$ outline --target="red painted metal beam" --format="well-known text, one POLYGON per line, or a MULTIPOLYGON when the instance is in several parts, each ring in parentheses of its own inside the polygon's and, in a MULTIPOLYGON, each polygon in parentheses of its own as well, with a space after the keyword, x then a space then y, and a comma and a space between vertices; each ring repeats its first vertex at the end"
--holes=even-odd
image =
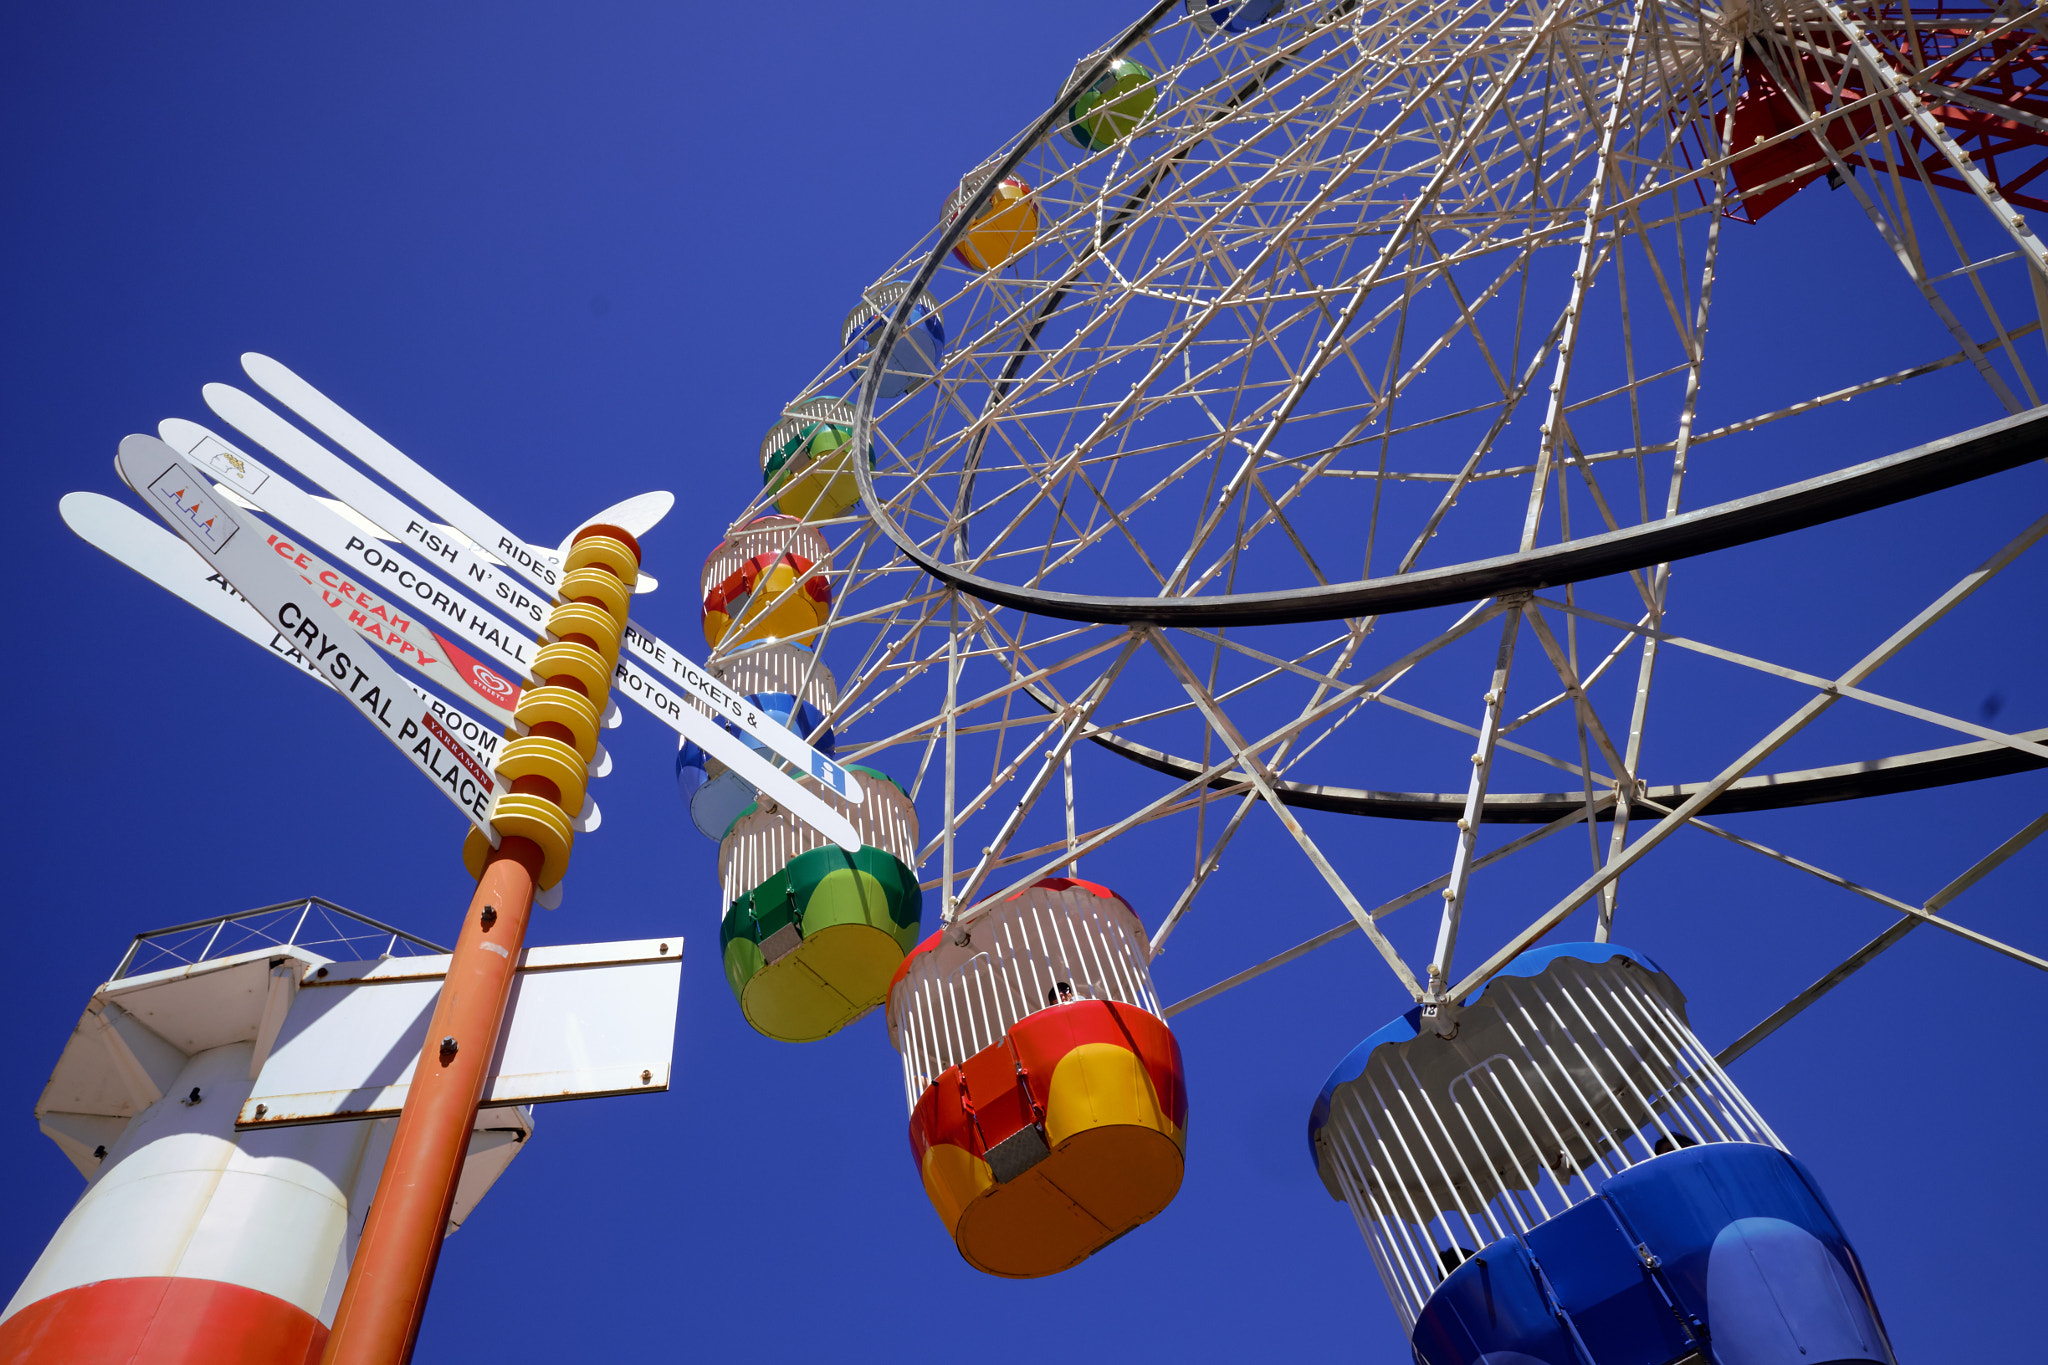
MULTIPOLYGON (((1754 223, 1830 171, 1829 159, 1819 139, 1824 136, 1844 164, 1889 175, 1894 155, 1903 169, 1919 163, 1933 186, 1969 192, 1918 126, 1909 122, 1886 130, 1900 140, 1888 156, 1879 139, 1879 118, 1874 106, 1824 121, 1821 132, 1740 156, 1745 149, 1802 125, 1801 105, 1818 113, 1862 99, 1869 93, 1843 42, 1833 60, 1761 35, 1751 40, 1742 63, 1743 91, 1734 100, 1732 176, 1743 198, 1738 215, 1754 223), (1766 52, 1785 77, 1804 87, 1793 93, 1783 88, 1765 60, 1766 52)), ((1929 7, 1881 7, 1856 13, 1868 36, 1907 75, 1933 69, 1938 86, 2038 118, 2048 119, 2048 39, 2024 29, 1972 48, 1980 34, 2005 18, 1983 7, 1940 4, 1929 7)), ((2048 131, 1963 102, 1947 102, 1922 87, 1928 111, 1954 134, 2005 197, 2016 206, 2048 213, 2048 199, 2026 191, 2048 168, 2048 131)), ((1818 25, 1800 37, 1826 45, 1829 31, 1818 25)), ((1726 103, 1711 116, 1717 130, 1728 112, 1726 103)))

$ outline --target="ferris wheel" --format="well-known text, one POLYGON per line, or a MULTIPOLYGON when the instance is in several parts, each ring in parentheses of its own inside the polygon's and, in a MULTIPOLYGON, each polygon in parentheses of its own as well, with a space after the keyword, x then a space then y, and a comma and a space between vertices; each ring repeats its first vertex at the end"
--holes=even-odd
MULTIPOLYGON (((1404 1324, 1417 1332, 1478 1245, 1546 1223, 1515 1201, 1567 1168, 1584 1185, 1705 1143, 1778 1144, 1719 1067, 1910 931, 1927 923, 2043 969, 2048 962, 1912 905, 1721 827, 1708 818, 1941 786, 2048 765, 2048 732, 2012 733, 1887 696, 1875 674, 2048 534, 2048 516, 1983 544, 1973 572, 1908 603, 1848 670, 1823 674, 1675 630, 1667 615, 1724 551, 1997 474, 2042 457, 2048 250, 2029 222, 2048 160, 2048 50, 2037 11, 2006 4, 1394 3, 1166 0, 1077 66, 1042 114, 961 180, 929 232, 857 299, 829 364, 793 399, 762 445, 763 489, 705 568, 713 668, 864 777, 863 854, 839 855, 698 753, 679 760, 697 825, 723 844, 726 970, 750 1022, 776 1038, 819 1038, 886 1002, 928 1193, 969 1261, 1004 1275, 1057 1271, 1155 1214, 1177 1186, 1188 1102, 1166 1017, 1353 932, 1363 933, 1417 1009, 1386 1046, 1446 1046, 1515 980, 1547 1000, 1627 989, 1627 1025, 1593 1033, 1638 1061, 1574 1071, 1570 1027, 1523 1039, 1536 1077, 1573 1077, 1610 1095, 1518 1113, 1580 1134, 1519 1148, 1392 1126, 1417 1174, 1319 1145, 1326 1184, 1354 1207, 1404 1324), (1627 930, 1624 873, 1689 828, 1884 903, 1899 920, 1716 1060, 1685 1027, 1681 997, 1655 967, 1607 943, 1627 930), (1148 969, 1176 932, 1202 932, 1201 892, 1250 821, 1275 821, 1345 913, 1335 928, 1168 1006, 1148 969), (1442 842, 1442 874, 1416 887, 1376 884, 1301 812, 1411 821, 1442 842), (1725 689, 1792 687, 1773 724, 1659 707, 1661 681, 1704 660, 1725 689), (1821 718, 1862 709, 1930 727, 1918 750, 1843 726, 1833 762, 1780 769, 1772 756, 1821 718), (1112 841, 1143 841, 1172 881, 1146 889, 1146 917, 1076 868, 1112 841), (1943 439, 1908 449, 1845 449, 1830 417, 1852 399, 1912 427, 1938 411, 1943 439), (1113 811, 1076 796, 1075 761, 1151 770, 1150 798, 1113 811), (1518 855, 1561 838, 1586 846, 1577 881, 1503 894, 1518 855), (1845 287, 1893 300, 1883 335, 1817 338, 1845 287), (1051 1075, 1094 1046, 1084 1085, 1098 1119, 1062 1118, 1051 1075), (1427 959, 1404 957, 1380 926, 1397 911, 1438 924, 1427 959), (1537 945, 1575 919, 1588 943, 1567 969, 1537 945), (1745 289, 1763 249, 1817 261, 1745 289), (1880 266, 1845 276, 1818 260, 1851 247, 1880 266)), ((1958 862, 1956 894, 2048 826, 2040 819, 1958 862)), ((1435 1058, 1404 1073, 1454 1109, 1461 1071, 1435 1058)), ((1326 1123, 1358 1086, 1389 1067, 1364 1056, 1318 1103, 1326 1123)))

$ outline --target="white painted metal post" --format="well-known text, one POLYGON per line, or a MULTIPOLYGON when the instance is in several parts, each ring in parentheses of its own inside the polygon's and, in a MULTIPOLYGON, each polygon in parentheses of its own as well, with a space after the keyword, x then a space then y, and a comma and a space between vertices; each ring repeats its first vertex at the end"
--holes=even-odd
POLYGON ((1428 974, 1426 1005, 1443 1005, 1465 897, 1467 893, 1488 786, 1522 614, 1521 603, 1517 602, 1504 614, 1502 634, 1488 691, 1484 695, 1478 747, 1472 756, 1472 771, 1463 815, 1458 822, 1458 836, 1449 880, 1442 891, 1444 906, 1437 941, 1428 974))

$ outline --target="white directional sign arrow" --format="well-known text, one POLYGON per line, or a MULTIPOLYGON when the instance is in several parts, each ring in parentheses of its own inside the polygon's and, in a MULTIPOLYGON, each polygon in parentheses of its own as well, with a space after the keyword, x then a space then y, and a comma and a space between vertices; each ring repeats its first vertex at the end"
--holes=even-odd
POLYGON ((411 544, 437 571, 450 574, 463 588, 536 630, 546 617, 551 597, 503 573, 495 562, 482 559, 465 541, 456 539, 251 396, 226 384, 204 385, 203 396, 217 414, 393 538, 411 544))
MULTIPOLYGON (((601 524, 621 527, 637 538, 642 537, 665 517, 674 504, 674 494, 664 491, 637 495, 605 509, 588 518, 565 537, 555 553, 565 559, 576 534, 587 526, 601 524)), ((648 575, 642 570, 635 588, 635 597, 644 595, 648 575)))
POLYGON ((159 424, 160 437, 190 463, 215 477, 215 483, 293 527, 307 539, 338 558, 359 583, 374 584, 378 593, 451 627, 450 633, 433 632, 443 655, 442 670, 459 685, 506 714, 516 706, 522 681, 530 675, 533 648, 529 636, 483 612, 393 549, 244 452, 191 422, 168 418, 159 424), (464 645, 482 650, 504 665, 511 676, 506 678, 469 655, 464 645))
MULTIPOLYGON (((60 499, 60 512, 66 522, 83 540, 229 628, 281 663, 326 688, 333 688, 329 677, 258 613, 225 577, 189 549, 183 541, 127 505, 97 493, 75 492, 60 499)), ((501 741, 500 731, 417 686, 407 684, 451 733, 486 762, 493 760, 501 741)), ((589 771, 592 778, 606 776, 611 768, 610 753, 600 744, 589 771)))
MULTIPOLYGON (((126 505, 98 493, 74 492, 59 500, 60 515, 79 537, 218 621, 274 657, 326 688, 331 686, 328 676, 260 615, 221 574, 192 553, 183 541, 126 505)), ((478 724, 476 735, 462 737, 481 753, 496 736, 478 724)))
POLYGON ((356 643, 359 637, 266 543, 268 528, 251 514, 232 507, 213 491, 211 482, 155 437, 132 435, 122 441, 116 464, 123 478, 178 535, 234 586, 250 604, 324 673, 331 687, 441 791, 496 846, 498 839, 487 818, 492 799, 507 788, 470 749, 455 738, 375 649, 356 643))
MULTIPOLYGON (((335 687, 331 679, 275 628, 216 570, 177 537, 124 504, 96 493, 75 492, 60 499, 60 512, 67 524, 85 541, 229 628, 287 667, 330 691, 335 687)), ((499 733, 452 705, 412 684, 407 685, 449 732, 487 762, 493 760, 500 742, 499 733)), ((579 833, 596 829, 602 812, 587 795, 584 807, 572 824, 579 833)), ((535 898, 547 909, 560 908, 565 884, 559 883, 535 898)), ((590 774, 599 778, 610 771, 610 755, 600 744, 590 774)))
MULTIPOLYGON (((443 517, 466 538, 484 546, 535 585, 552 593, 559 576, 560 555, 528 546, 286 366, 264 355, 245 353, 243 366, 261 387, 433 513, 443 517)), ((637 621, 629 620, 623 643, 629 649, 718 714, 738 723, 769 749, 855 804, 864 800, 864 789, 851 773, 765 714, 737 699, 704 670, 637 621)), ((423 529, 425 523, 392 497, 254 400, 225 385, 207 385, 206 399, 220 414, 386 529, 397 530, 386 517, 423 529), (318 471, 298 462, 304 445, 319 451, 318 471), (356 497, 364 493, 383 507, 383 515, 356 497)))
MULTIPOLYGON (((586 519, 567 535, 555 551, 558 557, 566 559, 576 534, 591 525, 609 525, 626 529, 637 541, 662 520, 674 506, 675 496, 665 490, 636 495, 613 505, 586 519)), ((635 598, 645 597, 659 587, 654 577, 643 568, 638 573, 634 590, 635 598)))
POLYGON ((519 568, 533 581, 553 591, 561 576, 562 555, 556 550, 531 546, 502 526, 429 471, 411 461, 363 423, 277 361, 253 352, 243 355, 244 368, 259 385, 275 395, 381 475, 399 485, 429 509, 445 517, 473 541, 504 562, 519 568), (388 466, 404 465, 408 478, 403 481, 393 476, 388 466))

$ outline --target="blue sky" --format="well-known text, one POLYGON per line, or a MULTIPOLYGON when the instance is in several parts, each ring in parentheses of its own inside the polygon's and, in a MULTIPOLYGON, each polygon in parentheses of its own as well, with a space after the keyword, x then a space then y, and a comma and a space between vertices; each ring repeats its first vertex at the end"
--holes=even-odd
MULTIPOLYGON (((201 384, 238 381, 242 350, 280 357, 514 528, 549 544, 585 513, 647 488, 672 488, 679 507, 645 544, 665 588, 643 606, 667 639, 694 635, 693 570, 758 484, 755 446, 783 402, 820 367, 857 292, 927 228, 956 178, 1038 110, 1075 59, 1124 22, 1123 11, 1076 3, 920 4, 827 7, 70 5, 12 9, 0 43, 5 422, 20 568, 5 689, 17 736, 5 1094, 0 1152, 13 1176, 0 1241, 0 1281, 12 1291, 80 1188, 28 1112, 78 1012, 137 931, 312 892, 442 941, 466 904, 459 820, 335 702, 69 535, 55 505, 71 489, 119 492, 109 464, 119 437, 173 415, 205 420, 201 384)), ((825 1043, 789 1048, 747 1030, 718 972, 713 854, 675 800, 669 734, 635 714, 613 736, 603 829, 579 844, 568 906, 537 923, 537 943, 681 935, 689 942, 671 1093, 542 1109, 534 1142, 446 1252, 418 1359, 896 1358, 911 1350, 1025 1361, 1062 1346, 1101 1356, 1331 1352, 1390 1365, 1408 1358, 1355 1228, 1313 1176, 1301 1128, 1327 1068, 1407 1002, 1356 936, 1175 1020, 1193 1095, 1187 1185, 1166 1215, 1069 1274, 1029 1284, 989 1280, 961 1264, 923 1198, 906 1148, 899 1064, 876 1017, 825 1043)), ((2034 1340, 2040 1054, 2048 981, 2008 960, 1925 928, 1737 1065, 1732 1074, 1824 1184, 1864 1257, 1902 1359, 2016 1358, 2034 1340)), ((2048 477, 2040 467, 1680 569, 1688 633, 1817 670, 1844 665, 2040 513, 2048 477)), ((1718 1048, 1890 922, 1879 907, 1702 836, 1679 839, 1629 882, 1620 938, 1656 957, 1689 993, 1695 1030, 1718 1048)), ((1774 348, 1837 350, 1853 373, 1876 373, 1908 296, 1847 198, 1814 189, 1733 245, 1724 284, 1758 356, 1710 375, 1734 414, 1774 348)), ((1727 820, 1731 828, 1919 901, 2048 805, 2048 776, 2034 772, 1961 789, 1727 820)), ((2045 723, 2042 567, 2027 560, 1883 678, 1913 700, 2020 731, 2045 723)), ((1269 823, 1230 862, 1157 968, 1162 995, 1174 999, 1338 921, 1341 911, 1269 823)), ((1701 777, 1801 700, 1796 688, 1735 693, 1705 665, 1672 670, 1660 781, 1701 777)), ((1955 382, 1902 402, 1837 408, 1803 439, 1814 467, 1852 463, 1991 418, 1982 391, 1955 382)), ((1324 818, 1361 881, 1397 891, 1442 869, 1450 849, 1440 826, 1355 827, 1324 818)), ((2045 850, 2035 846, 1955 904, 1958 920, 2038 951, 2045 850)), ((1866 718, 1774 766, 1951 743, 1938 729, 1866 718)), ((1155 924, 1180 886, 1134 841, 1088 864, 1155 924)), ((1103 759, 1083 788, 1099 813, 1157 790, 1103 759)))

